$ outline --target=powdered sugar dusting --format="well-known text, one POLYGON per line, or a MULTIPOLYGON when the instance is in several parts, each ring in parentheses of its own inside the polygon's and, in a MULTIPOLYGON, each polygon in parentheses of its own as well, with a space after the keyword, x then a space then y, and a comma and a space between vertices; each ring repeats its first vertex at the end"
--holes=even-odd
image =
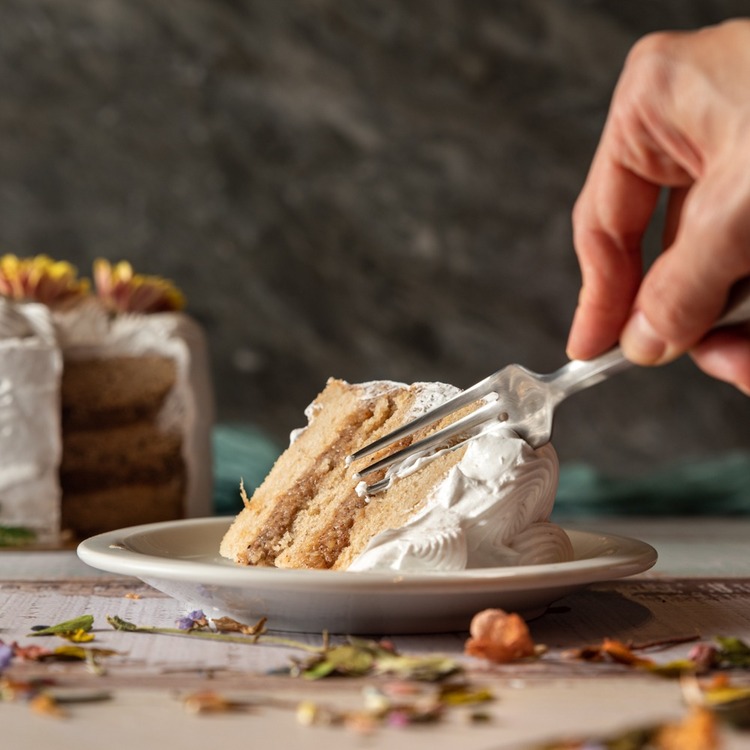
POLYGON ((438 382, 418 382, 413 385, 416 395, 407 417, 408 420, 414 419, 423 415, 454 397, 460 393, 461 389, 449 384, 438 382))

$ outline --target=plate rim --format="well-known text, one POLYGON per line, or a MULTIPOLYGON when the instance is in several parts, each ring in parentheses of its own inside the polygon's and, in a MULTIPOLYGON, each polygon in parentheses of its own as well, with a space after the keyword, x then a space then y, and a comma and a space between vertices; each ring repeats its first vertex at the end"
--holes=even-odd
POLYGON ((658 559, 657 551, 648 543, 628 536, 581 529, 565 529, 574 545, 593 539, 616 546, 613 553, 559 563, 452 571, 412 572, 304 570, 233 565, 230 560, 193 560, 150 555, 127 547, 127 541, 134 537, 193 527, 228 528, 234 517, 212 516, 130 526, 98 534, 82 541, 76 548, 77 556, 89 566, 112 573, 131 576, 144 580, 199 581, 204 584, 248 588, 283 585, 290 588, 314 586, 319 590, 355 591, 360 594, 386 588, 389 592, 459 588, 474 591, 513 588, 552 588, 593 583, 634 575, 650 569, 658 559))

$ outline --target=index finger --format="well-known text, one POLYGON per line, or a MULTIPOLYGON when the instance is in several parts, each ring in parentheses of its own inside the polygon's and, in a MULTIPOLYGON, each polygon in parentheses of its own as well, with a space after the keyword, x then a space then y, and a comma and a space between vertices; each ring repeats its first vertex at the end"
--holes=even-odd
POLYGON ((643 178, 622 164, 614 152, 605 132, 586 181, 573 211, 574 244, 582 275, 582 286, 568 342, 568 354, 571 358, 586 359, 602 352, 615 344, 628 317, 640 283, 642 274, 641 246, 643 236, 656 207, 660 190, 659 186, 643 178))

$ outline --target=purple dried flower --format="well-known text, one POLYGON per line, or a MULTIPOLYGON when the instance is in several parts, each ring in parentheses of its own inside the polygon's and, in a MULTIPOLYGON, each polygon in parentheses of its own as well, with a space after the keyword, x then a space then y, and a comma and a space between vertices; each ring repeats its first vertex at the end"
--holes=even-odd
POLYGON ((707 643, 698 643, 689 651, 688 658, 694 662, 700 671, 707 671, 717 665, 719 658, 719 650, 714 646, 707 643))
POLYGON ((192 630, 207 627, 208 621, 206 616, 203 610, 194 610, 187 615, 181 618, 177 622, 177 627, 182 630, 192 630))
POLYGON ((14 651, 13 647, 0 641, 0 672, 1 672, 8 667, 14 655, 14 651))
POLYGON ((393 710, 388 713, 387 720, 388 727, 397 728, 403 728, 409 725, 411 721, 409 714, 405 711, 401 710, 393 710))

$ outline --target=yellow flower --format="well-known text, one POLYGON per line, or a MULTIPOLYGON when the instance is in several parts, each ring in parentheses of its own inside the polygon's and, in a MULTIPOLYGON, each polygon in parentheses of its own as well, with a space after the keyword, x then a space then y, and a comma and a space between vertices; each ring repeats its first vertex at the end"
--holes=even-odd
POLYGON ((114 266, 104 259, 97 259, 94 263, 94 279, 97 296, 107 308, 113 312, 127 312, 152 313, 179 310, 185 306, 184 296, 173 283, 160 277, 135 274, 130 263, 124 261, 118 262, 114 266))
POLYGON ((39 255, 32 258, 19 258, 11 253, 0 257, 0 295, 16 300, 40 302, 52 306, 59 306, 88 294, 90 289, 89 280, 78 278, 76 267, 67 262, 56 261, 45 255, 39 255))

